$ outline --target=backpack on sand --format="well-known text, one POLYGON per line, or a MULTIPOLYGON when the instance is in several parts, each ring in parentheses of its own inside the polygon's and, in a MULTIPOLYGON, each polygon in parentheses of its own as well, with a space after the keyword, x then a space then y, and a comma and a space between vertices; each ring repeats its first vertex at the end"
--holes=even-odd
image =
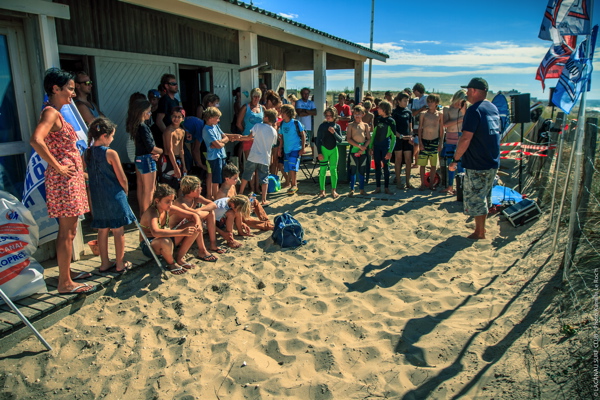
POLYGON ((283 248, 295 248, 307 243, 304 239, 304 230, 299 222, 287 212, 275 217, 274 223, 275 227, 272 236, 273 241, 278 244, 283 248))

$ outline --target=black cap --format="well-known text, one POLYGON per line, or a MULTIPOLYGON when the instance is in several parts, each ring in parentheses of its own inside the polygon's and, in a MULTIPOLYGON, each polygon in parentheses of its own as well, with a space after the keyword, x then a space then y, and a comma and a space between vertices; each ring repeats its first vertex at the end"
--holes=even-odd
POLYGON ((482 78, 478 77, 472 79, 471 80, 467 86, 461 86, 461 88, 472 88, 481 90, 488 91, 488 85, 487 81, 482 78))

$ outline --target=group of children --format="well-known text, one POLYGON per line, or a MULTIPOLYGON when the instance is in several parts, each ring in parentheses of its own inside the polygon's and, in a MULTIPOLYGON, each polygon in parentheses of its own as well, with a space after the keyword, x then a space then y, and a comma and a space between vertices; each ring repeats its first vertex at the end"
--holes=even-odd
MULTIPOLYGON (((209 262, 217 262, 217 255, 229 251, 217 245, 217 234, 223 237, 230 248, 238 248, 242 244, 234 239, 234 228, 240 236, 252 236, 251 228, 267 230, 274 229, 262 207, 267 204, 269 169, 274 148, 289 183, 288 194, 298 191, 297 174, 307 141, 305 129, 296 118, 296 111, 292 105, 281 105, 280 118, 276 109, 265 109, 262 122, 253 124, 249 135, 225 134, 219 126, 221 113, 217 107, 206 107, 202 121, 195 117, 186 119, 182 108, 176 106, 171 113, 171 124, 165 132, 164 150, 157 147, 145 122, 151 114, 149 101, 137 100, 129 106, 127 129, 135 143, 140 224, 154 252, 164 258, 172 274, 182 274, 196 266, 185 257, 193 244, 198 244, 197 258, 209 262), (186 132, 206 146, 208 197, 202 196, 201 181, 196 176, 188 175, 183 158, 183 149, 186 132), (239 195, 235 189, 239 179, 239 168, 226 162, 225 145, 235 141, 250 142, 250 150, 244 164, 239 195), (176 198, 176 189, 166 184, 156 184, 156 160, 164 154, 167 160, 167 170, 171 171, 181 195, 176 198), (261 190, 261 200, 242 195, 255 173, 261 190), (209 246, 204 243, 203 232, 208 231, 209 246), (250 218, 251 208, 259 219, 250 218)), ((354 106, 349 117, 347 107, 343 109, 345 119, 350 119, 344 132, 338 123, 337 107, 328 107, 324 113, 325 120, 318 128, 315 142, 319 164, 319 197, 325 197, 326 171, 330 171, 333 198, 337 198, 337 165, 339 161, 338 145, 345 138, 350 146, 348 158, 350 189, 349 196, 353 196, 358 182, 360 194, 365 194, 365 181, 369 154, 374 160, 376 193, 380 193, 382 176, 385 193, 390 194, 388 162, 395 156, 396 184, 400 187, 401 167, 405 164, 406 188, 410 189, 411 165, 415 146, 420 150, 417 160, 421 177, 421 189, 436 187, 437 159, 451 157, 460 133, 460 124, 466 108, 466 95, 460 90, 454 97, 447 113, 439 109, 440 97, 434 94, 427 96, 427 110, 419 114, 418 135, 413 134, 414 116, 408 108, 409 95, 403 91, 394 98, 395 108, 386 99, 378 103, 375 116, 369 112, 370 102, 354 106), (425 172, 427 164, 430 168, 428 179, 425 172)), ((120 273, 131 267, 124 259, 124 227, 136 219, 127 202, 128 184, 117 153, 109 147, 114 137, 115 125, 102 116, 91 123, 88 132, 89 146, 84 156, 88 177, 93 222, 92 227, 98 229, 98 240, 101 256, 101 271, 115 270, 120 273), (115 238, 116 260, 112 263, 108 257, 108 232, 110 228, 115 238)), ((141 240, 141 250, 148 256, 152 256, 147 244, 141 240)))

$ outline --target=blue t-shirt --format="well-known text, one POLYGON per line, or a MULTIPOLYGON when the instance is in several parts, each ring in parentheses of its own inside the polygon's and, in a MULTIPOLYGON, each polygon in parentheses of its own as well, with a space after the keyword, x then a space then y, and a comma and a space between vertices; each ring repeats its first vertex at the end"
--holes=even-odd
POLYGON ((203 129, 206 123, 202 119, 195 117, 187 117, 183 123, 184 129, 191 134, 194 139, 201 143, 203 142, 203 129))
POLYGON ((203 139, 207 147, 207 160, 226 159, 226 153, 224 147, 219 149, 211 147, 212 142, 222 139, 224 135, 219 125, 209 126, 211 125, 205 125, 203 129, 203 139))
MULTIPOLYGON (((288 122, 282 122, 280 128, 280 133, 282 134, 284 141, 284 153, 287 154, 291 153, 293 151, 298 151, 302 149, 301 136, 300 136, 296 127, 294 120, 293 119, 288 122)), ((298 121, 300 132, 304 131, 304 126, 298 121)))
POLYGON ((468 148, 461 159, 463 168, 475 170, 480 170, 497 169, 500 165, 500 121, 498 109, 494 104, 486 100, 475 103, 468 108, 464 117, 462 131, 474 132, 468 148))

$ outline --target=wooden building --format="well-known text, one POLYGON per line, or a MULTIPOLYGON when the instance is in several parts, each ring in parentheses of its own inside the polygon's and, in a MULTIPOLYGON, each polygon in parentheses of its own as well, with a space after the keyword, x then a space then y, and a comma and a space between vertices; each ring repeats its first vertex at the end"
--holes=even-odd
POLYGON ((223 128, 227 129, 233 116, 232 90, 240 85, 244 93, 264 82, 271 88, 286 87, 286 71, 313 70, 314 74, 313 91, 318 110, 316 123, 320 121, 325 102, 327 69, 349 69, 355 72, 355 87, 362 88, 364 77, 364 62, 370 58, 385 61, 388 56, 261 9, 233 0, 57 0, 53 2, 41 0, 1 0, 0 8, 0 104, 3 120, 0 124, 0 189, 11 191, 20 197, 19 187, 23 179, 27 157, 30 153, 29 138, 39 116, 43 98, 43 72, 54 65, 71 71, 86 70, 93 80, 94 98, 101 110, 119 126, 112 147, 116 149, 124 162, 133 161, 133 146, 124 129, 129 95, 137 91, 146 93, 157 86, 163 73, 172 73, 178 77, 181 101, 189 115, 194 115, 202 91, 219 94, 223 128), (9 113, 10 120, 3 117, 9 113))

